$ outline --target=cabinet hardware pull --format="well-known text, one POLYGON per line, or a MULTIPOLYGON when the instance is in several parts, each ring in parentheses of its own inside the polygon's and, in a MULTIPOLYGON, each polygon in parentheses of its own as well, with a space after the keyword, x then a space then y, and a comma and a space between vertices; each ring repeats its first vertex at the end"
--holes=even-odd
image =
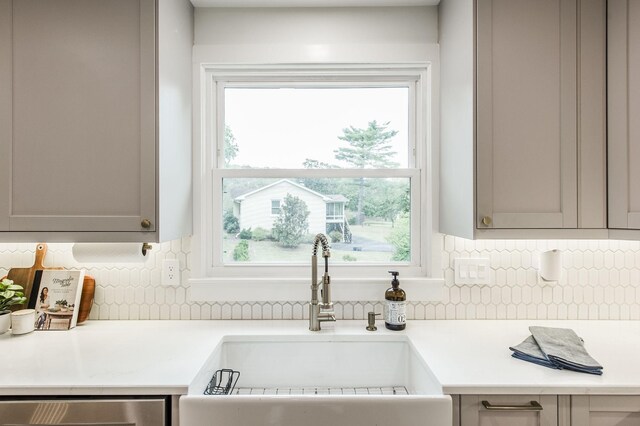
POLYGON ((536 401, 531 401, 527 404, 523 405, 493 405, 489 402, 485 400, 480 401, 486 410, 499 411, 542 411, 543 407, 536 401))
POLYGON ((483 225, 487 226, 491 225, 492 221, 491 217, 487 216, 484 216, 481 221, 483 225))
POLYGON ((151 223, 149 219, 143 219, 141 223, 142 228, 143 228, 147 229, 151 227, 151 223))

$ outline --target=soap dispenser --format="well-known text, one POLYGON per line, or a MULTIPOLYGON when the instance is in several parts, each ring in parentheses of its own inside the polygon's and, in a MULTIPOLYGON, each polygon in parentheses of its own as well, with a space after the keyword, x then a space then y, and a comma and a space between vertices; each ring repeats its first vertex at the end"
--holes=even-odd
POLYGON ((392 330, 402 330, 406 328, 406 292, 399 287, 399 282, 398 278, 399 272, 395 271, 388 271, 392 274, 393 278, 391 283, 392 287, 387 289, 385 293, 384 320, 386 328, 392 330))

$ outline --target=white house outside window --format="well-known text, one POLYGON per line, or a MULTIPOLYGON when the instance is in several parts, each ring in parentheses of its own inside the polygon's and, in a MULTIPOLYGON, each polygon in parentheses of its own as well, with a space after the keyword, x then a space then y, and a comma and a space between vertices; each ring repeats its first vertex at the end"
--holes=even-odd
POLYGON ((204 232, 200 242, 207 275, 214 277, 275 277, 281 275, 307 277, 313 235, 322 232, 330 238, 332 245, 331 267, 335 274, 347 277, 372 276, 385 277, 388 268, 400 269, 402 276, 427 277, 430 237, 426 220, 430 216, 426 181, 428 113, 425 106, 427 69, 416 67, 349 67, 338 69, 319 67, 210 68, 206 70, 203 130, 206 148, 202 207, 204 232))
POLYGON ((280 206, 280 200, 271 200, 271 214, 274 215, 278 215, 280 212, 281 211, 280 206))

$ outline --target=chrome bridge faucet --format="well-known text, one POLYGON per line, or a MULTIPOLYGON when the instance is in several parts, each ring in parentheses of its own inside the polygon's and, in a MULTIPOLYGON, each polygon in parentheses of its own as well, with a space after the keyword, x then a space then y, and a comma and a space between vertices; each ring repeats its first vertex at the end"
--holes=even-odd
POLYGON ((314 239, 311 263, 312 270, 311 283, 311 301, 309 305, 309 330, 313 331, 317 331, 321 330, 321 322, 332 321, 336 321, 333 305, 331 301, 330 284, 330 277, 328 274, 328 260, 330 256, 330 250, 327 238, 323 233, 318 233, 314 239), (322 247, 322 254, 325 263, 323 276, 321 281, 318 281, 318 276, 317 253, 319 243, 322 247), (318 288, 322 283, 321 295, 323 303, 319 303, 318 296, 318 288))

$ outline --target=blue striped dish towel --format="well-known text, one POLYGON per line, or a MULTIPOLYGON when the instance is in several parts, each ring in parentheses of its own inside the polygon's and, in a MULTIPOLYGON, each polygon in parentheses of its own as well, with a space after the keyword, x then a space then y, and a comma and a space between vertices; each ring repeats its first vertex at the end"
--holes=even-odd
POLYGON ((528 328, 532 334, 520 344, 510 348, 513 357, 555 369, 564 369, 592 374, 601 375, 603 368, 598 362, 589 355, 584 346, 584 342, 573 330, 569 329, 533 326, 528 328))

